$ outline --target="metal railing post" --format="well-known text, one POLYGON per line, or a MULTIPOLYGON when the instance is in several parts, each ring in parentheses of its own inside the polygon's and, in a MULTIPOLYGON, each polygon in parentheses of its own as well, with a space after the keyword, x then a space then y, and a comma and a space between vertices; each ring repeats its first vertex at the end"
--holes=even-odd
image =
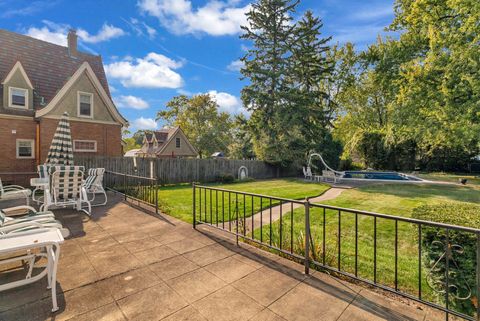
POLYGON ((310 262, 309 254, 310 250, 310 203, 308 198, 307 198, 305 204, 304 202, 305 210, 305 258, 304 262, 305 268, 305 274, 307 275, 309 274, 310 262))
MULTIPOLYGON (((477 298, 480 296, 480 233, 478 232, 477 231, 476 250, 476 294, 477 298)), ((479 303, 477 299, 476 307, 477 312, 476 319, 478 321, 480 321, 480 301, 479 303)))
POLYGON ((194 181, 192 185, 193 189, 193 227, 195 230, 196 226, 196 188, 195 183, 194 181))
POLYGON ((124 176, 124 198, 126 202, 127 199, 127 178, 126 174, 122 175, 124 176))

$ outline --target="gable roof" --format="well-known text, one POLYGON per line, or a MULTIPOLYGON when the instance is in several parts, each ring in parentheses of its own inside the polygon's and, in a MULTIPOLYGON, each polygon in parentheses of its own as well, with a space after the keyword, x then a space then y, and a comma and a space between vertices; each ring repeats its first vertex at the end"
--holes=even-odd
POLYGON ((30 89, 34 89, 34 88, 20 61, 17 61, 14 66, 10 71, 2 82, 2 84, 4 84, 10 81, 11 77, 15 74, 18 69, 22 75, 24 79, 27 83, 30 88, 30 89))
POLYGON ((84 62, 75 72, 68 80, 66 83, 50 102, 43 108, 36 111, 36 117, 44 116, 54 109, 61 100, 64 95, 66 95, 71 86, 79 79, 82 74, 86 73, 86 74, 92 82, 95 88, 98 92, 101 99, 103 100, 114 119, 115 119, 124 126, 128 126, 128 121, 119 113, 112 100, 102 86, 88 62, 84 62))
POLYGON ((145 133, 145 139, 147 143, 142 146, 141 150, 143 153, 151 155, 156 154, 161 154, 178 132, 181 132, 190 148, 196 153, 198 152, 196 150, 185 135, 180 127, 174 127, 172 128, 164 128, 153 132, 145 133), (154 140, 158 141, 157 142, 157 147, 153 147, 154 140))
POLYGON ((69 54, 68 48, 2 29, 0 29, 0 81, 4 81, 17 62, 20 62, 33 86, 36 92, 34 100, 34 108, 39 109, 43 107, 40 103, 42 96, 47 104, 54 98, 56 94, 66 83, 69 79, 80 67, 84 62, 88 62, 106 94, 111 101, 111 97, 101 57, 81 52, 78 52, 75 57, 69 54))

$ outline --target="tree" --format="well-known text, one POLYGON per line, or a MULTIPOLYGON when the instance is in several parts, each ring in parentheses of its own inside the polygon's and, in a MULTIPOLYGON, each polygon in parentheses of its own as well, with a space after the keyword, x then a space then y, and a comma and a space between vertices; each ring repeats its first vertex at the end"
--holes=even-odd
POLYGON ((269 162, 284 165, 292 162, 295 157, 290 153, 292 145, 300 135, 300 131, 290 126, 288 117, 291 105, 293 99, 287 77, 291 70, 291 54, 290 37, 293 32, 292 15, 299 1, 279 0, 260 0, 252 5, 251 10, 247 13, 248 25, 242 27, 244 33, 241 38, 252 42, 253 46, 241 60, 245 63, 241 70, 243 77, 250 79, 250 84, 242 88, 242 100, 247 109, 252 112, 250 120, 253 142, 255 153, 259 158, 269 162))
POLYGON ((199 153, 201 158, 208 156, 217 151, 227 151, 231 138, 231 129, 232 123, 229 115, 224 112, 219 112, 219 107, 209 94, 199 94, 190 98, 184 95, 177 96, 167 103, 167 109, 158 112, 156 119, 162 119, 166 121, 168 125, 175 126, 180 126, 189 140, 199 153))
POLYGON ((234 117, 232 129, 232 138, 231 143, 229 147, 229 157, 236 159, 250 159, 255 157, 253 150, 253 146, 252 139, 250 131, 248 119, 244 115, 240 114, 234 117))

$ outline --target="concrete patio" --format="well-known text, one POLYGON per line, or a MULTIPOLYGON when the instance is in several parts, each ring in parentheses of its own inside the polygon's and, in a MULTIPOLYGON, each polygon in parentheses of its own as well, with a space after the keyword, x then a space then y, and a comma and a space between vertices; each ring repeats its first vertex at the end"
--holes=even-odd
MULTIPOLYGON (((444 314, 409 301, 393 299, 363 287, 339 280, 323 273, 313 271, 310 276, 303 275, 303 266, 244 244, 239 247, 229 238, 204 226, 194 231, 191 225, 165 215, 157 217, 121 201, 120 197, 111 195, 108 206, 95 208, 91 219, 72 210, 56 210, 55 214, 71 231, 71 237, 62 245, 58 276, 58 297, 60 310, 52 315, 50 293, 46 288, 46 280, 30 285, 0 293, 0 320, 226 320, 440 320, 444 318, 444 314)), ((16 270, 0 273, 0 282, 4 282, 18 274, 16 270)))

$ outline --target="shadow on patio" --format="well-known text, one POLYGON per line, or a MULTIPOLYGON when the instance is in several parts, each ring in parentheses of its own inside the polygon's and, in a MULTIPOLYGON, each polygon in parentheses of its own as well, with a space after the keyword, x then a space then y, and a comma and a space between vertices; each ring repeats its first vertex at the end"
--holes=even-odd
MULTIPOLYGON (((443 314, 404 300, 400 302, 381 295, 362 287, 342 281, 320 272, 314 272, 309 276, 302 274, 303 266, 244 244, 238 247, 232 239, 201 225, 194 231, 191 225, 165 215, 158 216, 147 214, 145 210, 123 202, 120 196, 111 194, 108 206, 95 208, 91 219, 75 211, 64 209, 55 211, 56 216, 71 232, 71 236, 61 247, 61 255, 58 274, 58 297, 60 310, 54 314, 50 313, 51 301, 46 286, 46 280, 30 285, 0 293, 0 320, 249 320, 436 320, 444 318, 443 314)), ((0 274, 0 283, 15 276, 19 268, 7 270, 0 274)))

